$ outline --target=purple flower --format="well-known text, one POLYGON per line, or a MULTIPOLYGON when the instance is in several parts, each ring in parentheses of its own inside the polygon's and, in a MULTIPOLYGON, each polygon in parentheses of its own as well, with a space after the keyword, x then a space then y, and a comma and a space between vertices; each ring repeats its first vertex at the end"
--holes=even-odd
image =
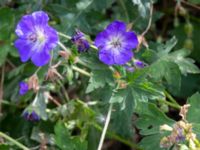
POLYGON ((139 68, 144 68, 144 63, 142 61, 138 60, 134 60, 134 65, 139 68))
POLYGON ((22 95, 26 94, 28 92, 29 88, 27 83, 25 82, 20 82, 19 85, 20 89, 19 90, 19 94, 22 95))
POLYGON ((23 113, 23 116, 26 120, 31 121, 39 121, 40 119, 39 115, 34 111, 30 112, 26 111, 23 113))
POLYGON ((22 62, 25 62, 31 59, 33 63, 37 66, 42 66, 48 63, 50 59, 50 51, 54 48, 56 47, 58 40, 58 36, 56 30, 49 26, 48 23, 49 18, 47 14, 45 12, 41 11, 37 11, 29 15, 26 15, 22 17, 17 26, 15 32, 17 34, 18 38, 15 42, 14 44, 16 48, 17 48, 22 62))
POLYGON ((95 45, 99 50, 99 59, 104 63, 108 65, 122 65, 130 61, 133 56, 133 54, 132 49, 137 47, 138 43, 138 40, 136 35, 134 32, 128 31, 126 29, 126 25, 124 22, 118 21, 114 21, 110 25, 109 24, 105 30, 98 34, 95 40, 95 45))
POLYGON ((71 39, 73 43, 77 46, 79 52, 84 52, 88 50, 90 46, 88 41, 86 40, 84 35, 81 31, 77 30, 76 29, 76 34, 71 38, 73 39, 71 39))

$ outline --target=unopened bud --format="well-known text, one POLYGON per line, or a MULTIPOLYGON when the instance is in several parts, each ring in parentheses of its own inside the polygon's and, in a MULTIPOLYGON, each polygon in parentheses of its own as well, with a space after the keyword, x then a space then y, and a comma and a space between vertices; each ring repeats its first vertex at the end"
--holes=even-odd
POLYGON ((190 23, 186 23, 188 24, 185 24, 184 29, 186 33, 188 36, 188 37, 192 37, 193 27, 194 26, 190 23))
POLYGON ((187 12, 187 11, 184 7, 180 6, 179 9, 179 14, 182 16, 186 16, 187 12))
POLYGON ((119 72, 117 71, 115 71, 113 75, 115 77, 113 78, 120 79, 121 77, 121 76, 119 72))
POLYGON ((194 44, 193 46, 193 41, 189 38, 185 40, 184 44, 184 48, 191 50, 193 50, 194 44))

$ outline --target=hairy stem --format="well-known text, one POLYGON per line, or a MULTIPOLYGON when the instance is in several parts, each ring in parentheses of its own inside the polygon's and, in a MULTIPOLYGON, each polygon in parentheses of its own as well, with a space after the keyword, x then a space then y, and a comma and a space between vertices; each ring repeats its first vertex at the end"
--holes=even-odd
POLYGON ((102 148, 105 137, 108 127, 109 124, 112 111, 113 104, 111 103, 109 107, 108 114, 107 115, 105 124, 103 130, 100 140, 98 147, 98 149, 96 150, 101 150, 102 148))
POLYGON ((165 100, 157 100, 162 103, 167 104, 167 105, 179 110, 181 109, 181 106, 170 102, 165 100))
MULTIPOLYGON (((125 144, 125 145, 129 146, 138 150, 140 150, 139 146, 131 141, 129 141, 120 136, 115 134, 115 133, 108 131, 107 130, 106 135, 107 135, 112 138, 120 142, 125 144)), ((97 130, 102 131, 103 130, 101 126, 95 123, 92 124, 97 130)))
POLYGON ((30 150, 30 149, 19 142, 7 135, 0 131, 0 136, 6 139, 14 144, 20 148, 24 150, 30 150))
POLYGON ((179 105, 173 97, 166 91, 165 90, 165 94, 168 99, 173 103, 177 105, 179 105))
POLYGON ((92 75, 86 71, 82 69, 77 67, 78 66, 72 66, 72 69, 86 76, 90 77, 92 75))
POLYGON ((148 25, 144 32, 140 35, 142 35, 143 38, 144 36, 149 30, 151 26, 153 14, 153 3, 151 1, 150 8, 150 13, 148 25))

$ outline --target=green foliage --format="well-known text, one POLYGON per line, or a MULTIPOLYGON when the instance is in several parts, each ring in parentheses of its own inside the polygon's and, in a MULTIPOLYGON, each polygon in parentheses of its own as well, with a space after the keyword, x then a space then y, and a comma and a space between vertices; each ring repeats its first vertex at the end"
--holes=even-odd
POLYGON ((77 137, 71 137, 69 132, 68 130, 62 122, 58 122, 55 127, 55 142, 58 147, 62 150, 87 150, 87 143, 83 141, 83 142, 77 137))
POLYGON ((139 105, 135 111, 139 116, 138 120, 137 118, 136 126, 141 130, 140 133, 140 134, 145 136, 144 137, 141 141, 140 144, 143 149, 148 150, 156 149, 160 150, 163 148, 160 148, 160 141, 161 139, 164 135, 165 134, 160 131, 160 126, 165 124, 170 125, 171 125, 175 122, 173 120, 169 118, 158 108, 157 108, 155 104, 149 103, 141 103, 137 104, 139 105))
MULTIPOLYGON (((160 1, 152 0, 58 0, 38 1, 34 0, 30 1, 20 0, 0 0, 0 78, 1 82, 0 87, 0 131, 11 137, 16 141, 24 145, 30 149, 42 149, 43 147, 50 150, 93 150, 97 149, 101 135, 106 119, 106 113, 109 105, 113 103, 113 108, 110 121, 108 127, 105 144, 105 149, 124 149, 125 145, 133 149, 156 150, 163 150, 160 146, 160 142, 163 137, 170 134, 168 132, 160 131, 160 126, 166 124, 172 127, 176 122, 180 106, 187 102, 190 105, 186 118, 188 122, 192 124, 193 130, 200 140, 200 118, 198 117, 200 112, 200 98, 199 90, 200 74, 199 65, 200 59, 199 47, 200 32, 198 8, 199 0, 178 1, 172 3, 167 0, 160 1), (13 46, 16 39, 14 31, 19 20, 24 15, 38 10, 42 10, 47 12, 50 18, 49 25, 55 28, 60 33, 72 36, 75 32, 75 29, 79 29, 84 32, 91 45, 97 34, 103 30, 108 24, 114 20, 118 20, 125 21, 128 25, 130 30, 133 30, 139 37, 146 29, 150 19, 152 21, 144 37, 143 41, 139 41, 141 45, 134 51, 134 57, 131 61, 124 65, 118 66, 108 66, 102 63, 98 57, 98 51, 93 45, 84 53, 79 53, 75 45, 71 42, 70 37, 66 38, 59 35, 60 42, 71 52, 71 56, 61 57, 59 54, 63 47, 57 46, 51 55, 52 57, 51 63, 40 68, 35 67, 31 62, 23 63, 20 60, 17 49, 13 46), (33 74, 37 75, 39 90, 29 89, 29 92, 23 96, 19 95, 19 82, 22 81, 28 82, 30 78, 33 74), (36 122, 29 122, 23 118, 23 111, 34 111, 41 117, 40 121, 36 122), (135 59, 143 61, 146 67, 140 68, 133 65, 135 59), (47 75, 52 68, 56 71, 52 78, 47 79, 47 75), (152 19, 150 15, 151 2, 154 6, 152 19), (134 67, 134 72, 128 72, 127 66, 134 67), (173 95, 175 100, 170 98, 166 91, 173 95), (74 66, 79 68, 81 71, 74 70, 74 66), (88 72, 86 76, 80 72, 88 72), (174 12, 176 6, 178 7, 177 12, 174 12), (181 7, 185 14, 180 12, 181 7)), ((0 150, 20 149, 12 140, 0 137, 0 150)))

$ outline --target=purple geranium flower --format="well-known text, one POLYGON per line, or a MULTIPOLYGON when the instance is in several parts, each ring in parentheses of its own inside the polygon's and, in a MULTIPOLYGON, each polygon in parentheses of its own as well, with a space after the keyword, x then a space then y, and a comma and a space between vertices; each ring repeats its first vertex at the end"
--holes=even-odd
POLYGON ((90 46, 88 41, 86 39, 84 35, 81 31, 77 30, 75 35, 73 36, 71 40, 72 40, 72 41, 77 47, 79 52, 84 52, 88 50, 90 46))
POLYGON ((31 121, 39 121, 40 119, 39 115, 34 111, 30 112, 26 111, 23 113, 23 116, 26 120, 31 121))
POLYGON ((16 48, 17 48, 22 62, 25 62, 31 59, 33 63, 37 66, 42 66, 48 63, 50 59, 50 51, 54 48, 55 48, 58 42, 58 35, 56 31, 51 27, 48 24, 49 17, 48 16, 45 12, 41 11, 37 11, 29 15, 26 15, 22 17, 17 26, 15 31, 18 37, 14 44, 16 48))
POLYGON ((27 83, 25 82, 20 82, 19 85, 20 89, 19 90, 19 94, 22 95, 26 94, 28 92, 29 88, 27 83))
POLYGON ((104 63, 108 65, 122 65, 130 61, 133 56, 133 54, 132 49, 137 47, 138 43, 138 40, 136 35, 134 32, 128 31, 126 29, 126 25, 124 22, 118 21, 114 21, 110 25, 109 24, 105 30, 98 34, 95 40, 95 45, 99 50, 99 59, 104 63))

